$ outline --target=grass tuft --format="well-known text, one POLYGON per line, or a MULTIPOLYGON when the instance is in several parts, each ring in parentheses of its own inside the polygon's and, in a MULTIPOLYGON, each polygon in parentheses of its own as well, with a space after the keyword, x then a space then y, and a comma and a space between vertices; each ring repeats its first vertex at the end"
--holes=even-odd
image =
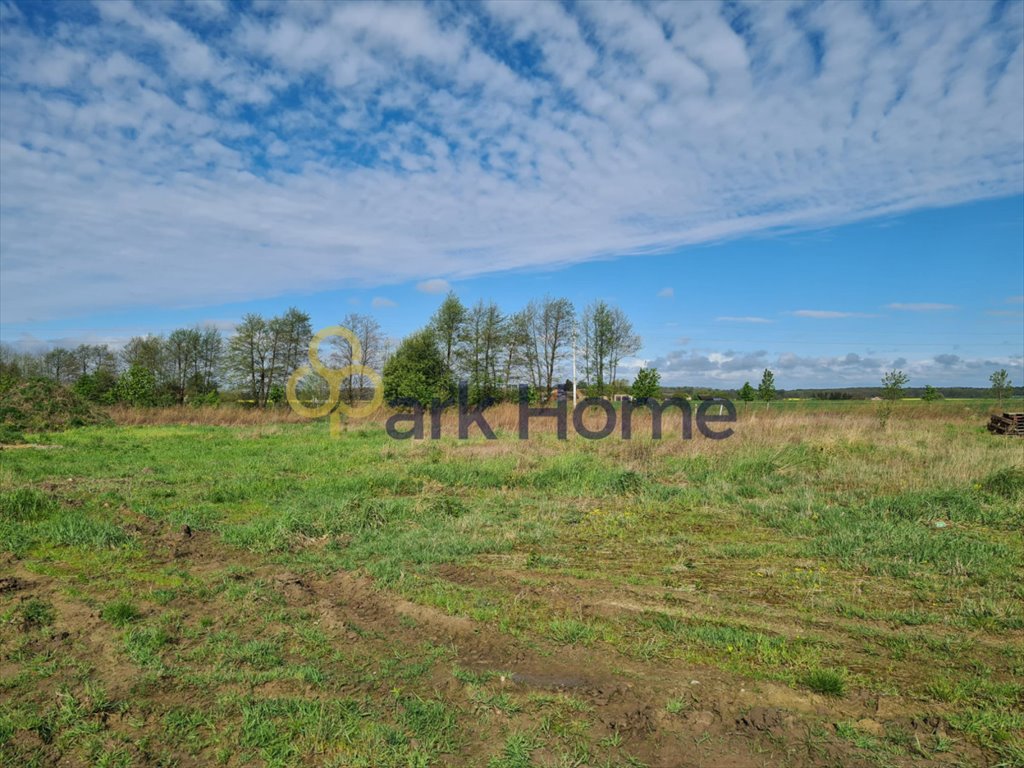
POLYGON ((133 603, 124 600, 120 600, 108 604, 101 610, 101 618, 118 627, 123 627, 138 620, 142 617, 142 613, 133 603))
POLYGON ((808 672, 801 678, 801 683, 812 691, 824 695, 836 697, 844 696, 846 689, 846 678, 845 673, 836 670, 824 669, 816 669, 808 672))
POLYGON ((21 617, 22 623, 25 628, 32 628, 44 626, 48 626, 54 623, 56 614, 52 604, 44 600, 37 598, 30 598, 19 605, 19 612, 21 617))
POLYGON ((593 627, 576 619, 557 619, 549 621, 547 634, 551 639, 560 644, 567 645, 573 645, 577 644, 588 645, 596 638, 596 633, 593 627))
POLYGON ((28 521, 41 519, 47 516, 55 510, 56 506, 52 499, 47 495, 32 488, 23 487, 12 490, 0 492, 0 516, 16 521, 28 521))
POLYGON ((994 472, 985 477, 980 483, 981 488, 988 492, 1010 500, 1014 500, 1024 495, 1024 468, 1016 467, 1008 467, 994 472))

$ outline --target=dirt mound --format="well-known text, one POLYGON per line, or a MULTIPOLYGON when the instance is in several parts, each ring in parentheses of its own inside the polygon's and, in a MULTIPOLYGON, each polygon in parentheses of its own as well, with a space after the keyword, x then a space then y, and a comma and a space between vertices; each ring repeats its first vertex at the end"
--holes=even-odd
POLYGON ((109 423, 109 416, 64 386, 46 379, 33 379, 9 384, 0 391, 0 442, 22 442, 21 433, 57 431, 80 426, 109 423))

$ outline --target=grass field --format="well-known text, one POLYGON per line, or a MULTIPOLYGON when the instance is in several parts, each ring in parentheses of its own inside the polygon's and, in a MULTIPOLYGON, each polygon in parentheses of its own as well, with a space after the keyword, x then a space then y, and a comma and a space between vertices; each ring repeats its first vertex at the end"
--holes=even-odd
POLYGON ((785 403, 743 410, 730 440, 556 440, 547 429, 520 443, 505 413, 497 441, 394 441, 376 424, 353 425, 341 439, 330 440, 325 424, 123 425, 30 437, 36 445, 0 452, 0 761, 6 765, 533 766, 1022 766, 1024 758, 1024 440, 989 435, 984 428, 990 402, 901 403, 883 427, 876 403, 785 403))

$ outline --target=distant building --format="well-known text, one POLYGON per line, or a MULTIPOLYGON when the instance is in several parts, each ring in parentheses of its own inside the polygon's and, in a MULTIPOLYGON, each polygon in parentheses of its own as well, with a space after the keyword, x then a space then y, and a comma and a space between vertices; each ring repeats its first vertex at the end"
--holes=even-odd
MULTIPOLYGON (((569 386, 562 389, 556 387, 551 389, 548 394, 546 401, 557 401, 560 399, 570 399, 572 396, 572 387, 570 381, 569 386)), ((577 388, 577 395, 578 399, 586 399, 586 392, 581 388, 577 388)))

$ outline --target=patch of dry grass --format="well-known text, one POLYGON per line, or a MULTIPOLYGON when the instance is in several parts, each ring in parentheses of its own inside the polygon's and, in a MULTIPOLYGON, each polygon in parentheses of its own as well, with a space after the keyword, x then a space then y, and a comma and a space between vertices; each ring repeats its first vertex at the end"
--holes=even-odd
POLYGON ((175 406, 142 408, 118 405, 109 408, 108 413, 115 423, 120 426, 166 426, 177 425, 200 426, 241 426, 283 423, 302 423, 307 421, 293 412, 290 408, 270 408, 263 410, 232 405, 216 406, 175 406))

